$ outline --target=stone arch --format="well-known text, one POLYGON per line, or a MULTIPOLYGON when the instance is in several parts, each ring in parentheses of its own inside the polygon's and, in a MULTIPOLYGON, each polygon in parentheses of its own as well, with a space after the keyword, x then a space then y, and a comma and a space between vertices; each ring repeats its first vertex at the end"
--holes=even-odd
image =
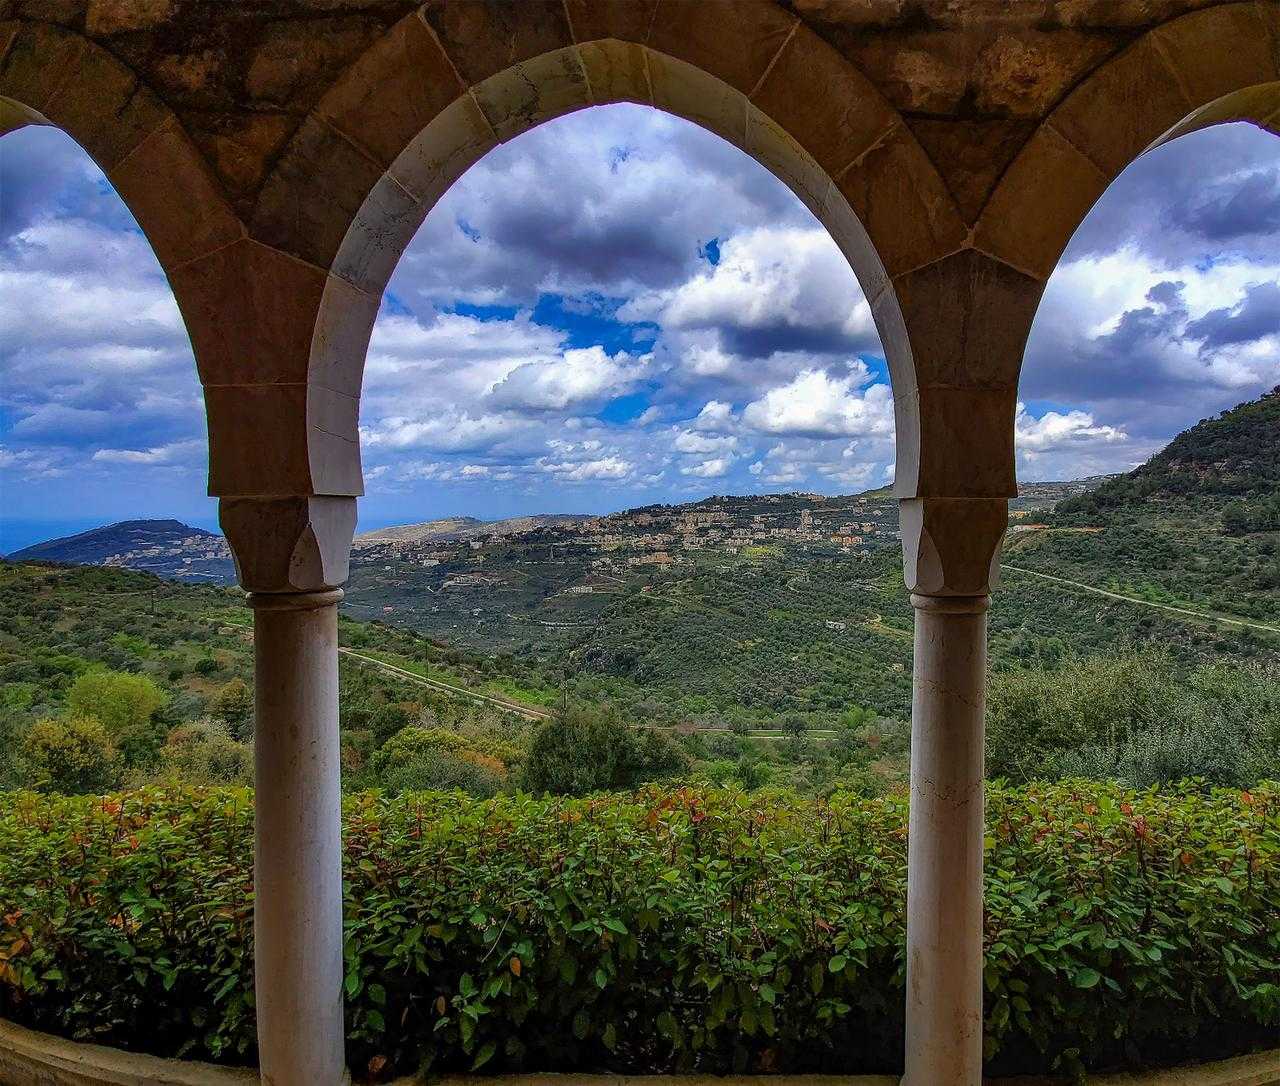
MULTIPOLYGON (((307 377, 308 461, 324 466, 311 493, 360 494, 360 468, 356 425, 363 359, 383 289, 402 251, 436 200, 466 169, 494 146, 554 117, 588 106, 626 101, 647 104, 701 124, 753 156, 793 189, 829 230, 863 284, 886 348, 894 389, 898 436, 898 488, 905 495, 921 492, 920 395, 895 281, 962 248, 967 230, 946 186, 902 119, 865 77, 792 14, 770 0, 712 0, 696 4, 659 0, 603 5, 584 0, 548 0, 518 5, 443 1, 405 17, 351 67, 305 120, 264 186, 250 222, 252 242, 289 255, 308 268, 309 304, 316 307, 306 354, 290 363, 307 377)), ((300 335, 288 345, 292 353, 303 348, 300 335)))
POLYGON ((975 231, 975 244, 983 251, 1043 282, 1052 273, 1065 247, 1092 206, 1123 169, 1145 151, 1184 134, 1218 123, 1247 120, 1276 132, 1280 124, 1280 5, 1244 0, 1186 14, 1153 28, 1084 80, 1055 107, 1007 169, 981 213, 975 231))
POLYGON ((247 234, 207 165, 171 110, 124 64, 85 37, 49 23, 12 21, 0 23, 0 135, 28 124, 58 126, 74 139, 102 170, 146 236, 170 284, 194 348, 200 380, 204 386, 211 454, 236 444, 235 425, 214 412, 219 387, 225 378, 198 347, 222 325, 222 314, 203 297, 187 289, 186 270, 247 234))
MULTIPOLYGON (((1011 494, 1016 493, 1013 444, 1014 414, 1025 345, 1046 283, 1067 244, 1093 205, 1124 168, 1146 150, 1185 133, 1217 123, 1245 119, 1275 129, 1280 112, 1280 5, 1242 0, 1189 13, 1152 28, 1078 84, 1051 111, 1005 171, 976 219, 969 258, 1000 288, 983 288, 971 298, 971 317, 993 350, 972 354, 973 376, 984 381, 983 366, 995 360, 1004 403, 998 417, 985 419, 999 434, 1011 494)), ((944 315, 933 301, 935 322, 944 315)))

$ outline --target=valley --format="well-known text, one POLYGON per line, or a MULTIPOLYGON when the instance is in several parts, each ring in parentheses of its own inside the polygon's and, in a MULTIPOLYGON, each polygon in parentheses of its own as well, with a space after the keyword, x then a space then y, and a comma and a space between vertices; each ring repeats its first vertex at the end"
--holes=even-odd
MULTIPOLYGON (((385 743, 422 722, 522 745, 538 724, 576 707, 680 738, 695 766, 727 761, 743 780, 761 758, 776 766, 768 775, 811 791, 855 764, 885 783, 902 777, 911 692, 912 612, 902 584, 896 501, 885 491, 838 497, 807 494, 717 497, 683 505, 649 506, 600 517, 548 516, 487 523, 465 517, 382 530, 357 537, 341 627, 344 762, 352 784, 378 782, 385 743)), ((1273 436, 1280 431, 1280 396, 1274 393, 1181 435, 1166 452, 1130 476, 1028 485, 1011 507, 999 586, 990 615, 990 662, 996 686, 1040 675, 1050 685, 1106 660, 1138 660, 1171 674, 1273 675, 1280 657, 1280 529, 1268 520, 1276 492, 1273 436), (1246 460, 1260 486, 1241 494, 1232 458, 1246 460)), ((0 667, 12 729, 53 712, 86 668, 148 674, 163 689, 167 715, 153 722, 146 772, 191 754, 169 749, 174 726, 216 718, 226 685, 251 681, 251 617, 234 586, 177 583, 217 557, 220 538, 171 522, 131 522, 20 553, 100 563, 107 568, 11 563, 1 566, 13 614, 0 640, 0 667)), ((248 749, 222 752, 242 773, 248 749)))

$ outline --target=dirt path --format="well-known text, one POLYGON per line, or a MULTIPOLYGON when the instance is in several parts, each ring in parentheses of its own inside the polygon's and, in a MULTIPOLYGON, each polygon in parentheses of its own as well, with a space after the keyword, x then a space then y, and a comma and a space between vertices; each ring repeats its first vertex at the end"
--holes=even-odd
POLYGON ((345 647, 339 647, 340 653, 374 666, 393 676, 430 688, 490 705, 535 720, 551 719, 552 715, 550 711, 510 701, 427 677, 345 647))
POLYGON ((1272 633, 1280 634, 1280 627, 1272 626, 1213 614, 1175 606, 1148 601, 1102 589, 1080 582, 1003 563, 1002 568, 1011 570, 1106 597, 1171 613, 1188 616, 1207 622, 1220 623, 1272 633))

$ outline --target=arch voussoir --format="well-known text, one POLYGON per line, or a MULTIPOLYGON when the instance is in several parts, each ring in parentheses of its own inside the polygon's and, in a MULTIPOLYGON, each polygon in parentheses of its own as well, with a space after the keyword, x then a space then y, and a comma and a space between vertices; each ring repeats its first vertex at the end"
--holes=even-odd
POLYGON ((1088 210, 1116 176, 1146 149, 1195 129, 1235 119, 1273 124, 1280 115, 1280 6, 1246 0, 1193 11, 1153 28, 1091 74, 1058 104, 1008 167, 986 203, 975 228, 975 243, 983 250, 1031 274, 1047 279, 1088 210))
POLYGON ((1193 109, 1249 86, 1280 81, 1280 7, 1246 2, 1225 5, 1191 13, 1156 27, 1151 33, 1152 40, 1164 55, 1193 109), (1230 42, 1228 50, 1205 45, 1216 42, 1230 42))
POLYGON ((40 114, 45 114, 49 100, 71 79, 89 43, 82 37, 49 24, 13 20, 5 24, 7 29, 0 37, 0 94, 19 102, 40 114))
POLYGON ((592 104, 590 85, 577 46, 570 45, 518 62, 510 68, 489 77, 471 88, 471 93, 498 141, 505 141, 546 121, 592 104))
POLYGON ((453 0, 430 0, 421 8, 421 17, 433 32, 464 86, 474 86, 493 76, 525 61, 572 46, 574 42, 567 11, 561 0, 526 0, 518 4, 453 0))
POLYGON ((467 90, 433 30, 419 14, 415 13, 400 20, 361 57, 320 101, 316 112, 350 140, 365 149, 369 157, 384 164, 390 164, 410 141, 442 110, 467 90))
POLYGON ((14 21, 0 31, 0 70, 0 96, 12 99, 68 133, 102 169, 140 225, 166 273, 244 235, 244 227, 232 209, 207 164, 172 112, 131 70, 106 51, 76 33, 51 24, 14 21))
POLYGON ((1049 277, 1072 234, 1112 179, 1049 123, 1042 126, 1017 157, 987 205, 975 231, 975 244, 983 251, 1045 281, 1049 277))

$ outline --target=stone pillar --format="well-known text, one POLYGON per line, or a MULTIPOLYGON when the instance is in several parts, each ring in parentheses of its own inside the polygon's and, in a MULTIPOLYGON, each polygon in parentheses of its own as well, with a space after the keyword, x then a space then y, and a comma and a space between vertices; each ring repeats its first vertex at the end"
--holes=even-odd
POLYGON ((336 1086, 347 1078, 344 1057, 340 787, 339 767, 337 614, 355 522, 355 498, 304 497, 277 499, 223 498, 219 517, 234 554, 239 577, 254 611, 255 669, 255 993, 261 1081, 272 1086, 336 1086))
POLYGON ((983 981, 982 873, 984 829, 983 758, 986 669, 986 618, 999 547, 1007 522, 1007 500, 916 498, 900 502, 905 574, 915 612, 907 915, 906 1086, 980 1086, 982 1067, 983 981))

